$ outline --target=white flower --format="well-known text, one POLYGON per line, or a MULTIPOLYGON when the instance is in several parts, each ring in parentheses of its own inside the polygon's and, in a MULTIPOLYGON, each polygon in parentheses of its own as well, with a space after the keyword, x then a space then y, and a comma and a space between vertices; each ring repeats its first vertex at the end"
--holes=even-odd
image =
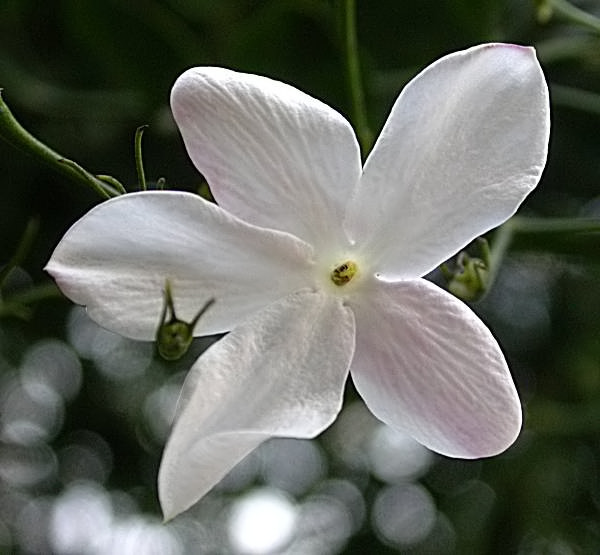
POLYGON ((153 191, 125 195, 96 206, 67 232, 46 267, 70 299, 87 306, 90 316, 106 328, 139 340, 153 340, 160 319, 164 281, 169 278, 179 316, 188 321, 209 297, 217 300, 196 326, 196 336, 231 331, 197 360, 187 377, 160 470, 158 492, 167 519, 191 506, 252 450, 271 436, 307 438, 316 436, 333 422, 341 407, 347 373, 374 415, 435 451, 451 457, 474 458, 495 455, 513 443, 521 427, 520 402, 504 358, 490 331, 466 305, 422 277, 476 237, 508 219, 538 182, 545 163, 549 132, 548 91, 533 48, 491 43, 446 56, 423 71, 403 89, 363 169, 355 134, 346 120, 330 107, 284 83, 214 67, 192 68, 178 79, 172 91, 172 109, 192 161, 206 178, 219 206, 187 193, 153 191))

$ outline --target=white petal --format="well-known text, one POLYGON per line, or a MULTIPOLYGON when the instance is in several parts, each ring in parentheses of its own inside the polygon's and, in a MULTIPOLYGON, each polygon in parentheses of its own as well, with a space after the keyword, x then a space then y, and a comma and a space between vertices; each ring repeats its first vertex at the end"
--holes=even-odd
POLYGON ((187 509, 220 481, 223 476, 244 457, 261 443, 272 436, 304 438, 313 437, 330 425, 341 408, 344 386, 354 350, 354 319, 351 311, 334 298, 305 290, 274 303, 248 320, 206 351, 195 364, 185 382, 174 427, 164 453, 159 474, 159 495, 164 515, 168 519, 187 509))
POLYGON ((315 245, 327 239, 341 240, 341 224, 348 199, 356 184, 361 171, 359 148, 352 128, 342 116, 321 102, 286 84, 263 77, 214 67, 200 67, 186 71, 174 85, 171 98, 172 110, 191 158, 198 169, 206 178, 219 205, 245 220, 260 226, 287 231, 315 245))
POLYGON ((487 327, 466 305, 428 281, 418 280, 394 283, 374 282, 367 298, 355 307, 357 332, 355 357, 350 371, 357 389, 373 413, 386 423, 407 433, 432 450, 448 456, 464 458, 476 458, 494 455, 504 450, 514 442, 521 428, 521 407, 515 387, 500 348, 487 327))
POLYGON ((154 338, 160 319, 166 278, 170 280, 177 317, 189 322, 208 299, 215 298, 216 302, 201 319, 195 330, 195 335, 205 335, 229 330, 242 318, 278 298, 310 284, 312 249, 307 244, 288 234, 260 228, 243 222, 211 203, 189 193, 152 191, 125 195, 98 205, 70 228, 55 250, 46 268, 56 280, 62 291, 75 302, 87 306, 90 316, 101 325, 113 331, 136 339, 149 340, 154 338))
POLYGON ((476 47, 444 57, 426 69, 407 85, 398 98, 379 138, 365 165, 363 178, 348 214, 347 226, 350 236, 374 256, 379 255, 378 271, 385 277, 408 278, 424 275, 479 235, 500 224, 512 215, 526 196, 537 184, 545 164, 549 134, 549 103, 547 86, 533 49, 513 45, 491 44, 476 47))

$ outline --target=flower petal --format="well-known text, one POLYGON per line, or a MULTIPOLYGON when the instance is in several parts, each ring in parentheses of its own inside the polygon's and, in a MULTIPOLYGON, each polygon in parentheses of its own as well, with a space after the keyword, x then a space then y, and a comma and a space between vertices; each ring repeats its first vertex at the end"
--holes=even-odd
POLYGON ((245 223, 196 195, 178 192, 149 191, 124 195, 97 206, 71 227, 55 250, 46 268, 64 293, 75 302, 87 306, 90 316, 102 326, 128 337, 145 340, 153 339, 159 324, 166 280, 170 280, 177 317, 188 322, 210 297, 217 301, 198 322, 194 335, 206 335, 230 330, 240 319, 281 297, 310 284, 312 273, 312 248, 289 234, 264 229, 245 223))
POLYGON ((373 282, 368 301, 363 299, 355 308, 357 332, 356 352, 351 371, 357 389, 373 413, 384 422, 407 433, 427 447, 444 455, 463 458, 476 458, 490 456, 503 451, 514 442, 521 428, 521 407, 515 387, 500 348, 487 327, 465 304, 428 281, 420 279, 396 283, 373 282))
POLYGON ((268 78, 214 67, 201 67, 188 70, 175 82, 171 98, 172 110, 192 161, 207 180, 219 205, 243 219, 260 226, 287 231, 317 246, 324 240, 340 241, 341 225, 347 201, 355 187, 361 171, 359 147, 350 124, 338 113, 323 103, 288 85, 268 78))
POLYGON ((332 423, 342 406, 344 385, 354 350, 354 320, 352 312, 333 297, 304 290, 272 304, 246 321, 205 352, 195 364, 185 382, 174 427, 164 452, 159 475, 159 495, 164 515, 168 519, 185 510, 207 493, 238 462, 261 443, 272 436, 304 438, 314 437, 332 423))
POLYGON ((427 273, 475 238, 509 218, 539 181, 546 159, 550 125, 548 90, 533 49, 513 45, 489 44, 476 47, 444 57, 427 68, 407 85, 398 98, 379 138, 365 165, 363 179, 348 211, 347 226, 349 235, 374 256, 379 255, 378 270, 382 276, 395 279, 417 277, 427 273))

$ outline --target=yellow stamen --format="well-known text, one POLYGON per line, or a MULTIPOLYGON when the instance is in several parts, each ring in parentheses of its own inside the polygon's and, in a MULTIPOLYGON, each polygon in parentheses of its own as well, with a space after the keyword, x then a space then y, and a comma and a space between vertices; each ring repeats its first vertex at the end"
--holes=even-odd
POLYGON ((340 264, 333 269, 331 273, 331 279, 335 285, 340 286, 344 285, 350 281, 354 277, 358 270, 356 263, 352 261, 348 260, 340 264))

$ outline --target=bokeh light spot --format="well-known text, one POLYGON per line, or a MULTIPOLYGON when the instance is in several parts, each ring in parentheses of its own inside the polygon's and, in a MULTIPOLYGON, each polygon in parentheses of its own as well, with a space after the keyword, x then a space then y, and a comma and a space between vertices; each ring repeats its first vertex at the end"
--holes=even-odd
POLYGON ((282 548, 291 541, 297 517, 297 511, 292 501, 280 491, 270 488, 261 488, 248 493, 235 502, 230 513, 229 524, 229 537, 232 545, 239 554, 255 555, 272 553, 282 548))
POLYGON ((295 495, 303 494, 324 476, 326 471, 325 459, 316 442, 306 440, 284 439, 273 439, 261 446, 260 451, 263 468, 263 476, 266 483, 295 495))
POLYGON ((392 485, 382 489, 378 494, 373 505, 372 522, 373 528, 383 539, 387 543, 397 547, 404 547, 413 545, 425 539, 435 525, 437 512, 432 498, 425 488, 417 484, 392 485))
POLYGON ((391 483, 401 480, 410 480, 422 476, 429 468, 433 460, 433 453, 409 436, 384 424, 374 431, 369 443, 368 450, 372 473, 382 481, 391 483))
POLYGON ((54 391, 68 401, 73 399, 79 391, 82 380, 82 371, 80 359, 70 346, 61 341, 55 340, 44 340, 38 342, 26 352, 21 365, 21 373, 25 387, 33 387, 37 384, 43 384, 54 391))

